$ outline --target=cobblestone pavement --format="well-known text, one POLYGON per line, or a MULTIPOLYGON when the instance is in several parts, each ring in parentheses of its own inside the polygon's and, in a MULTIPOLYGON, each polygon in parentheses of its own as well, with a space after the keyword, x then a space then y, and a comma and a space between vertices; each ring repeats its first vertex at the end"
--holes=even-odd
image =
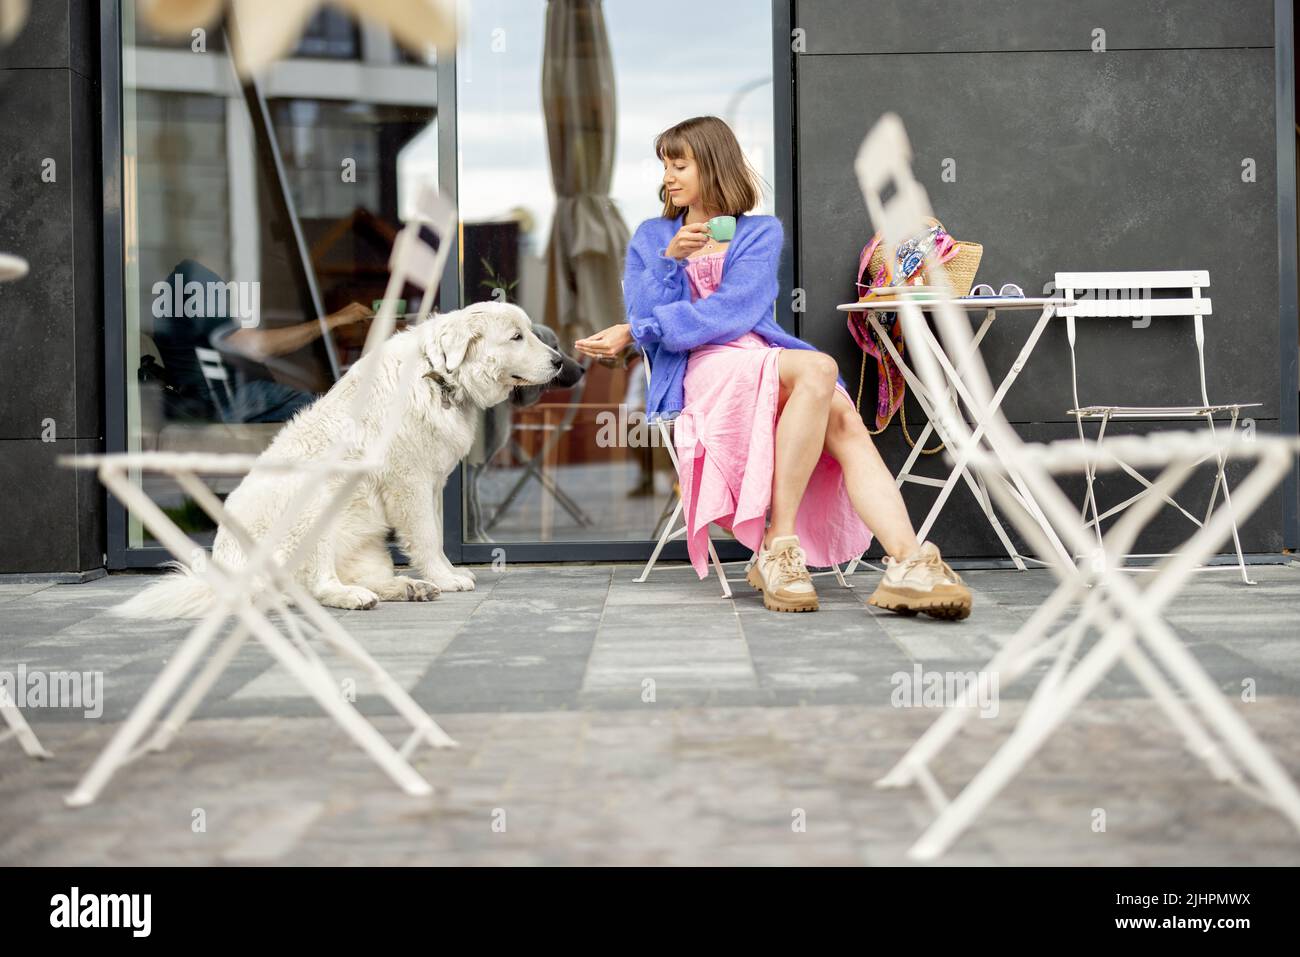
MULTIPOLYGON (((847 591, 820 577, 821 612, 776 616, 741 582, 732 601, 682 567, 663 567, 644 585, 631 565, 478 568, 479 588, 424 604, 386 604, 370 612, 337 613, 343 623, 462 745, 457 751, 418 751, 412 761, 436 788, 431 799, 403 796, 259 645, 246 646, 168 752, 148 755, 119 773, 93 807, 70 811, 61 802, 188 629, 185 623, 121 622, 103 613, 151 579, 124 574, 81 585, 0 585, 0 672, 102 672, 103 715, 92 720, 71 709, 30 707, 23 711, 55 759, 33 762, 11 740, 0 743, 0 864, 384 864, 898 864, 932 813, 919 790, 881 791, 872 785, 936 717, 936 708, 893 706, 915 678, 974 672, 1049 593, 1053 583, 1047 572, 965 572, 976 594, 976 614, 960 624, 894 617, 864 605, 876 575, 864 570, 847 591)), ((1300 838, 1275 811, 1213 781, 1126 671, 1107 679, 943 860, 950 864, 1300 864, 1300 838)), ((1224 572, 1197 576, 1167 618, 1292 775, 1300 777, 1300 565, 1255 567, 1253 589, 1224 572)), ((935 770, 949 795, 971 777, 1017 717, 1034 682, 999 689, 999 716, 974 720, 935 770)), ((362 676, 327 657, 338 679, 356 679, 359 708, 396 742, 403 727, 362 676)))

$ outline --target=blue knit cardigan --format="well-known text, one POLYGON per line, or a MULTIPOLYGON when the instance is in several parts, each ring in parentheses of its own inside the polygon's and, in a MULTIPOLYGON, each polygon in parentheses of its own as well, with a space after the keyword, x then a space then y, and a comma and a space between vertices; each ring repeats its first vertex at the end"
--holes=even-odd
POLYGON ((676 220, 658 216, 642 222, 631 239, 624 272, 624 296, 632 337, 649 358, 652 375, 645 408, 648 420, 676 418, 684 404, 683 384, 689 351, 702 345, 726 343, 752 330, 773 346, 812 350, 816 347, 784 331, 775 320, 774 302, 778 294, 778 266, 784 243, 784 229, 778 217, 743 214, 737 218, 736 231, 724 257, 722 282, 715 293, 692 303, 683 260, 665 256, 666 247, 683 225, 685 211, 676 220))

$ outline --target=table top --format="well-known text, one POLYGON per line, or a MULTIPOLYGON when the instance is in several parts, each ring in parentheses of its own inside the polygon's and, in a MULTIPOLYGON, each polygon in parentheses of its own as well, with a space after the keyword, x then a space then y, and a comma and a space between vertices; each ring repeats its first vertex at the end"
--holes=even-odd
POLYGON ((837 310, 854 312, 871 311, 895 311, 907 302, 916 305, 923 309, 932 308, 939 302, 947 302, 969 310, 983 310, 998 309, 1002 310, 1033 309, 1040 310, 1050 304, 1059 306, 1073 305, 1075 301, 1061 297, 960 297, 945 300, 935 299, 902 300, 898 299, 881 299, 866 303, 852 303, 837 305, 837 310))

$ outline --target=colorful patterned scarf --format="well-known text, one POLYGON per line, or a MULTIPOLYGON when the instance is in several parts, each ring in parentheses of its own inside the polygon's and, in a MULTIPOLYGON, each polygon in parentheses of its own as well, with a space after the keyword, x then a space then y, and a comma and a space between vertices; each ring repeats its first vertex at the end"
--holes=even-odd
MULTIPOLYGON (((924 278, 922 270, 929 249, 933 248, 940 262, 946 262, 958 253, 958 243, 937 222, 898 247, 892 269, 888 262, 863 284, 863 277, 883 237, 878 232, 861 251, 857 283, 860 301, 866 299, 873 289, 904 285, 922 285, 924 278)), ((902 404, 906 389, 905 380, 884 345, 875 341, 877 335, 869 324, 866 312, 849 312, 847 321, 850 332, 864 353, 863 362, 865 370, 866 354, 876 358, 878 375, 878 394, 875 424, 876 431, 882 431, 890 422, 902 404)), ((877 313, 878 322, 891 338, 899 355, 903 355, 904 339, 897 313, 877 313)), ((862 384, 860 380, 859 399, 860 404, 862 384)))

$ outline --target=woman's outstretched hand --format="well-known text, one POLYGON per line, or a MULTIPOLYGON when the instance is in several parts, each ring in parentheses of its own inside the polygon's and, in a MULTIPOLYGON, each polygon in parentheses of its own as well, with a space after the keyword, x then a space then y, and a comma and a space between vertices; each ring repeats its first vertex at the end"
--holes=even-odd
POLYGON ((633 341, 629 323, 620 323, 605 329, 589 337, 575 341, 574 346, 578 351, 593 358, 604 361, 612 361, 633 341))

